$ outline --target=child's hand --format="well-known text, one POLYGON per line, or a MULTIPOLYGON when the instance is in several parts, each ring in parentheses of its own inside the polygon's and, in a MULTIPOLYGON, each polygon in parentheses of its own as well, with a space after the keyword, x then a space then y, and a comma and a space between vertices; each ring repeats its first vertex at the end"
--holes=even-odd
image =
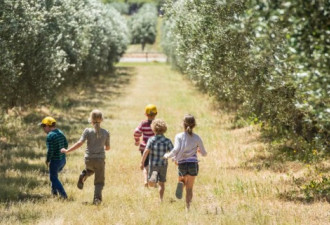
POLYGON ((171 153, 165 153, 163 157, 164 159, 168 159, 169 158, 169 154, 171 153))
POLYGON ((140 168, 142 171, 144 169, 144 165, 141 161, 140 168))
POLYGON ((67 151, 65 148, 62 148, 61 151, 61 153, 65 153, 66 155, 67 151))
POLYGON ((136 141, 135 144, 135 146, 139 146, 140 145, 140 141, 136 141))

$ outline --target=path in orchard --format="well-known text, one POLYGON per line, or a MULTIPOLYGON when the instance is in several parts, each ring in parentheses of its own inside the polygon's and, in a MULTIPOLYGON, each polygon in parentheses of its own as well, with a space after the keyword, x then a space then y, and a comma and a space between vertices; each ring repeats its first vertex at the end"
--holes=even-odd
POLYGON ((123 210, 114 209, 109 205, 109 211, 117 211, 113 216, 123 224, 236 224, 320 224, 329 219, 330 206, 326 203, 319 203, 308 205, 281 200, 278 195, 288 188, 287 181, 291 179, 286 172, 276 172, 259 168, 257 153, 264 150, 264 144, 259 141, 259 134, 254 128, 250 127, 239 129, 232 129, 231 121, 233 116, 216 108, 209 97, 199 91, 181 75, 171 70, 169 66, 158 63, 135 65, 131 69, 133 76, 129 85, 124 88, 122 96, 114 100, 112 107, 102 109, 111 113, 111 117, 106 123, 110 127, 112 148, 109 158, 107 188, 104 193, 106 202, 118 201, 118 205, 125 205, 123 210), (191 113, 197 117, 197 127, 195 131, 202 137, 209 155, 204 158, 200 157, 200 173, 196 180, 192 209, 188 216, 184 216, 184 200, 177 200, 174 196, 177 178, 177 167, 171 162, 169 167, 164 201, 162 205, 158 205, 158 194, 156 190, 144 188, 142 174, 139 170, 140 155, 133 143, 132 131, 144 117, 144 106, 149 103, 157 105, 159 113, 157 117, 165 120, 168 126, 166 136, 174 140, 175 134, 182 131, 181 122, 184 114, 191 113))
MULTIPOLYGON (((182 75, 174 71, 167 65, 159 63, 118 63, 116 77, 103 77, 91 90, 75 91, 74 107, 70 107, 68 112, 57 110, 60 129, 64 128, 71 145, 78 140, 81 133, 86 126, 89 112, 94 108, 99 108, 104 114, 105 119, 101 126, 111 131, 111 150, 106 155, 106 183, 103 193, 103 201, 100 206, 91 205, 93 194, 93 177, 87 180, 83 190, 77 189, 76 184, 79 173, 84 167, 84 147, 68 155, 65 170, 59 175, 69 196, 70 201, 62 201, 50 197, 48 175, 37 170, 24 174, 18 170, 11 170, 6 174, 8 178, 16 173, 21 176, 30 176, 39 185, 32 189, 22 189, 32 196, 39 195, 41 199, 18 201, 5 205, 1 204, 0 212, 2 219, 1 224, 88 224, 231 224, 330 224, 330 204, 323 202, 308 204, 281 199, 280 194, 292 188, 290 172, 285 169, 268 169, 259 166, 266 157, 265 146, 260 140, 258 131, 252 127, 232 129, 233 115, 222 110, 215 106, 211 98, 201 92, 182 75), (195 130, 203 140, 208 153, 207 157, 199 157, 200 171, 195 183, 193 200, 190 213, 185 213, 184 200, 175 199, 175 189, 177 181, 177 167, 171 162, 169 163, 164 202, 160 205, 156 188, 144 188, 142 172, 139 168, 141 157, 134 143, 133 132, 135 127, 144 119, 144 106, 149 103, 156 104, 159 113, 157 117, 165 120, 168 126, 168 130, 165 135, 174 141, 175 134, 182 131, 182 119, 185 113, 192 113, 197 119, 197 126, 195 130)), ((44 137, 33 150, 44 156, 44 137)), ((43 158, 34 158, 28 160, 28 164, 43 165, 43 158)))

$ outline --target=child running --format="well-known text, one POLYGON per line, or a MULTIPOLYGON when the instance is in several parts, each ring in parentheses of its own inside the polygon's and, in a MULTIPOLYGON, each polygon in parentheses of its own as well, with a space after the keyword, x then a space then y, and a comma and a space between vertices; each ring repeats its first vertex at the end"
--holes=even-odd
MULTIPOLYGON (((155 135, 151 128, 151 124, 152 122, 155 118, 157 114, 157 108, 156 106, 152 104, 148 104, 145 108, 145 115, 147 118, 147 120, 142 121, 139 125, 135 130, 134 133, 135 145, 140 147, 139 148, 140 153, 141 151, 141 156, 142 156, 149 138, 155 135), (141 137, 142 135, 142 142, 140 141, 141 137)), ((145 162, 143 171, 144 179, 144 183, 145 187, 148 187, 148 169, 149 159, 148 156, 145 162)))
POLYGON ((110 150, 110 135, 108 131, 100 127, 100 123, 104 120, 102 114, 99 110, 93 110, 90 114, 89 120, 88 121, 92 124, 93 128, 86 128, 83 132, 81 138, 73 146, 68 149, 62 148, 61 153, 68 153, 77 149, 82 146, 87 139, 87 146, 85 154, 85 168, 80 175, 77 185, 78 189, 83 189, 84 183, 87 178, 95 173, 94 182, 94 193, 93 204, 97 205, 101 203, 102 199, 102 190, 104 186, 105 176, 105 149, 106 151, 110 150))
POLYGON ((169 159, 167 158, 173 157, 178 164, 178 168, 179 180, 176 191, 176 197, 180 199, 182 198, 183 187, 185 186, 186 192, 186 209, 189 210, 193 195, 193 187, 195 178, 198 174, 199 168, 197 156, 197 152, 201 152, 202 156, 206 156, 207 152, 205 151, 203 143, 201 139, 197 134, 193 133, 193 129, 196 125, 195 117, 189 114, 184 116, 183 124, 184 132, 177 134, 175 138, 175 145, 172 151, 164 155, 164 158, 169 159))
POLYGON ((155 188, 158 181, 159 187, 159 191, 160 201, 162 202, 164 194, 167 170, 168 165, 167 160, 163 158, 166 152, 169 152, 173 147, 171 140, 165 137, 164 134, 167 129, 166 123, 160 119, 156 119, 152 122, 151 127, 155 134, 155 136, 151 137, 148 141, 142 157, 140 168, 143 169, 145 168, 145 161, 149 155, 149 164, 148 185, 155 188))
POLYGON ((61 153, 61 148, 67 148, 68 146, 67 140, 62 131, 56 128, 56 120, 52 117, 45 117, 39 125, 43 128, 44 131, 47 135, 46 141, 47 151, 47 155, 46 164, 49 169, 49 173, 51 184, 52 196, 58 196, 59 194, 62 199, 67 199, 67 195, 64 189, 62 184, 58 178, 58 174, 64 167, 66 163, 66 159, 65 154, 61 153))

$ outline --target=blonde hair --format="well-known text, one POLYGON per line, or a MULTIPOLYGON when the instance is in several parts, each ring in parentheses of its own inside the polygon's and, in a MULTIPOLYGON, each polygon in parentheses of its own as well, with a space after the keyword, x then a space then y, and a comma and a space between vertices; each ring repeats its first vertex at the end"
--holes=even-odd
POLYGON ((103 120, 103 117, 102 112, 96 109, 94 109, 90 114, 90 116, 88 120, 94 127, 96 133, 96 137, 99 138, 100 134, 100 124, 103 120))
POLYGON ((183 121, 184 129, 184 130, 189 133, 188 134, 192 135, 193 131, 192 133, 194 127, 196 126, 196 121, 193 115, 189 114, 186 114, 184 117, 183 121))
POLYGON ((152 121, 151 126, 151 127, 155 134, 164 134, 167 130, 167 126, 165 122, 161 119, 156 119, 152 121))

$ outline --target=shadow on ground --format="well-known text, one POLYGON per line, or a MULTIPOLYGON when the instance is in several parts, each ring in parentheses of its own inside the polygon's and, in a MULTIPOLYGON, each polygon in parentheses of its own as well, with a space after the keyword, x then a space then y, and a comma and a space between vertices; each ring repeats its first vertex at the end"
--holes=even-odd
POLYGON ((105 74, 76 83, 74 88, 63 90, 53 105, 47 107, 43 106, 33 110, 23 111, 18 111, 5 118, 1 118, 1 122, 4 122, 0 128, 0 198, 0 203, 37 200, 50 197, 44 196, 39 193, 35 193, 35 187, 49 185, 48 175, 48 171, 44 163, 46 153, 45 140, 46 136, 37 125, 45 115, 52 115, 57 119, 59 128, 68 136, 73 136, 77 131, 81 132, 81 128, 89 124, 87 120, 89 114, 92 109, 111 104, 112 100, 122 95, 124 89, 130 82, 134 71, 134 67, 117 67, 114 73, 105 74))

